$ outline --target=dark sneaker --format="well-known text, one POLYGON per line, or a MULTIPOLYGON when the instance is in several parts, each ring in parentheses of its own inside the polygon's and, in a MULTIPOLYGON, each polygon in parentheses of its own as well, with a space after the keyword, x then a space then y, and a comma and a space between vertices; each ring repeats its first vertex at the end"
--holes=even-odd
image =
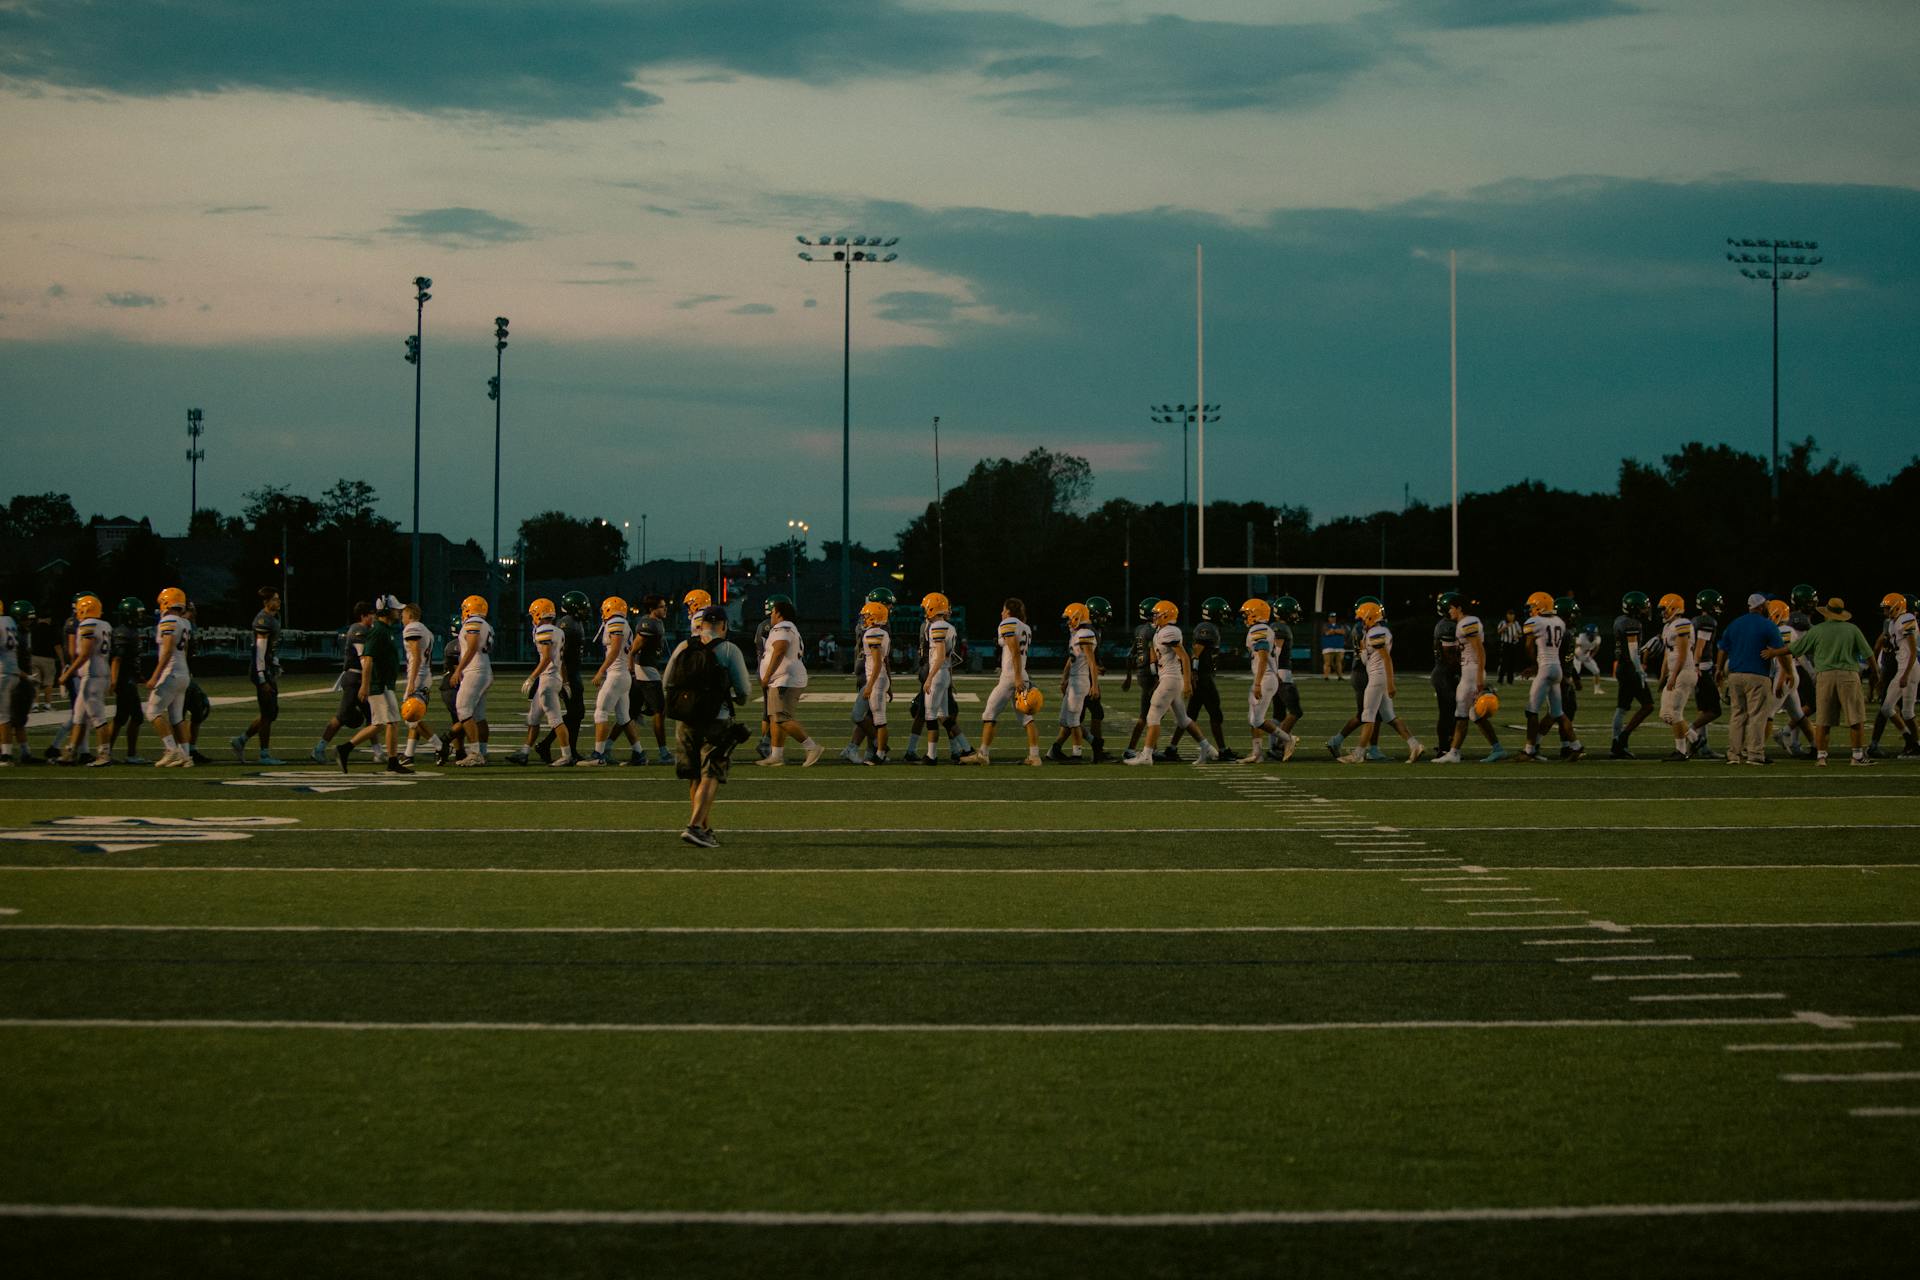
POLYGON ((1056 763, 1065 763, 1068 758, 1057 742, 1047 750, 1047 759, 1056 763))
POLYGON ((1624 740, 1615 740, 1610 749, 1610 758, 1630 760, 1638 758, 1626 747, 1624 740))
POLYGON ((544 765, 552 765, 551 745, 543 741, 534 748, 535 753, 544 765))
POLYGON ((411 763, 403 758, 390 758, 384 768, 387 773, 410 775, 415 772, 411 763))
POLYGON ((719 843, 710 831, 688 825, 682 832, 680 837, 683 842, 692 845, 705 848, 717 848, 719 843))
POLYGON ((343 773, 349 773, 349 764, 353 751, 353 746, 348 743, 335 747, 334 752, 339 763, 340 768, 343 773))
POLYGON ((1886 753, 1878 743, 1874 743, 1867 748, 1866 754, 1868 758, 1877 760, 1888 758, 1886 753))

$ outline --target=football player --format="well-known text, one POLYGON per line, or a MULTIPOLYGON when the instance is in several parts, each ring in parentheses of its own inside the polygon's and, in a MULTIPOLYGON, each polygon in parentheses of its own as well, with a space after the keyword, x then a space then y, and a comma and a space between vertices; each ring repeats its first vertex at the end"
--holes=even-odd
POLYGON ((258 588, 261 607, 252 623, 252 642, 249 653, 249 678, 255 689, 257 716, 242 733, 230 739, 229 744, 239 762, 245 763, 245 749, 249 738, 257 736, 260 741, 260 764, 278 764, 283 763, 272 756, 270 746, 272 726, 278 715, 278 681, 281 671, 277 655, 282 627, 280 618, 281 601, 279 592, 271 587, 258 588))
POLYGON ((880 600, 868 599, 860 609, 860 641, 856 654, 858 688, 854 705, 857 712, 863 713, 853 750, 859 751, 859 736, 871 735, 872 751, 858 760, 869 765, 885 765, 889 760, 887 714, 891 691, 891 637, 887 627, 890 614, 888 605, 880 600))
POLYGON ((1916 694, 1920 692, 1920 672, 1916 671, 1916 638, 1920 631, 1913 609, 1916 603, 1901 593, 1887 593, 1880 603, 1885 621, 1879 641, 1882 699, 1868 753, 1869 757, 1878 758, 1883 755, 1879 743, 1889 720, 1898 728, 1906 744, 1901 754, 1905 757, 1920 756, 1920 738, 1916 737, 1916 694))
MULTIPOLYGON (((1108 762, 1113 758, 1104 749, 1104 706, 1097 677, 1089 689, 1086 700, 1086 735, 1092 746, 1092 761, 1097 764, 1108 762)), ((1090 595, 1086 601, 1096 658, 1093 666, 1093 672, 1096 677, 1105 673, 1096 659, 1105 629, 1113 622, 1113 609, 1109 600, 1097 595, 1090 595)))
POLYGON ((1686 614, 1686 600, 1677 593, 1666 593, 1659 602, 1663 620, 1661 635, 1662 659, 1662 692, 1660 708, 1661 719, 1672 728, 1674 740, 1673 750, 1666 758, 1672 762, 1690 759, 1692 743, 1686 708, 1694 693, 1698 675, 1695 663, 1694 623, 1686 614))
MULTIPOLYGON (((459 722, 449 738, 471 748, 460 763, 467 768, 488 766, 489 732, 486 709, 486 695, 493 682, 491 659, 494 630, 488 619, 488 603, 484 597, 473 595, 464 599, 461 606, 460 655, 457 664, 452 664, 448 682, 454 688, 459 722)), ((450 741, 440 752, 439 763, 446 764, 452 752, 454 742, 450 741)))
POLYGON ((426 709, 432 705, 433 681, 433 655, 436 637, 423 621, 424 611, 418 603, 408 603, 401 611, 401 637, 404 671, 400 697, 403 721, 408 729, 402 754, 405 761, 411 763, 415 758, 417 746, 423 741, 428 751, 437 755, 444 745, 427 720, 426 709), (406 720, 407 704, 416 699, 421 705, 421 712, 417 719, 406 720))
POLYGON ((1176 729, 1171 742, 1177 744, 1183 732, 1191 734, 1198 743, 1201 739, 1198 718, 1203 709, 1206 713, 1219 759, 1231 761, 1239 758, 1224 742, 1222 705, 1216 681, 1216 667, 1222 644, 1222 637, 1219 624, 1229 619, 1229 604, 1223 597, 1214 596, 1202 601, 1200 622, 1193 629, 1191 656, 1193 660, 1194 691, 1187 708, 1191 722, 1185 730, 1176 729))
POLYGON ((521 691, 530 698, 526 738, 523 746, 508 757, 510 764, 526 765, 537 734, 539 721, 544 721, 559 748, 558 757, 551 761, 552 767, 572 766, 572 746, 565 722, 564 667, 565 635, 556 621, 559 611, 553 600, 544 597, 533 602, 528 608, 537 658, 535 667, 522 685, 521 691))
POLYGON ((138 754, 138 735, 144 719, 138 673, 140 664, 145 616, 144 606, 136 596, 122 597, 116 608, 110 677, 115 689, 115 718, 109 733, 109 744, 114 743, 121 728, 127 727, 127 751, 125 762, 133 766, 150 763, 138 754))
POLYGON ((1526 741, 1522 758, 1529 762, 1540 762, 1539 743, 1545 724, 1557 726, 1563 749, 1561 758, 1577 760, 1585 753, 1564 706, 1562 656, 1567 640, 1567 620, 1559 615, 1558 601, 1547 592, 1537 590, 1527 598, 1529 615, 1523 627, 1529 668, 1533 671, 1528 695, 1526 741))
POLYGON ((772 732, 772 744, 768 755, 755 764, 771 767, 783 767, 785 743, 793 739, 804 752, 803 768, 815 765, 827 748, 813 738, 797 717, 798 707, 808 682, 802 637, 795 622, 796 607, 787 596, 776 594, 767 598, 766 613, 772 624, 768 634, 767 651, 757 672, 764 691, 772 732))
POLYGON ((1031 715, 1015 703, 1031 686, 1027 670, 1027 654, 1031 645, 1032 629, 1027 619, 1023 600, 1011 597, 1004 600, 996 638, 999 661, 999 677, 984 706, 980 745, 962 759, 961 763, 984 766, 990 764, 990 750, 997 727, 997 718, 1010 704, 1014 704, 1027 738, 1028 752, 1022 764, 1037 767, 1041 765, 1038 731, 1031 715))
POLYGON ((185 593, 175 586, 159 592, 157 603, 160 614, 155 627, 156 659, 154 669, 146 683, 145 715, 161 736, 164 750, 155 767, 193 767, 194 762, 188 749, 176 736, 185 714, 185 692, 191 678, 185 646, 193 627, 184 615, 187 601, 185 593))
POLYGON ((1693 619, 1696 677, 1694 698, 1697 711, 1689 736, 1691 753, 1695 758, 1714 759, 1719 757, 1708 747, 1707 727, 1722 714, 1722 698, 1717 676, 1716 642, 1724 605, 1722 593, 1710 588, 1699 591, 1695 598, 1696 615, 1693 619))
MULTIPOLYGON (((26 601, 16 601, 11 610, 0 614, 0 766, 13 765, 16 740, 13 708, 16 696, 24 684, 31 685, 31 680, 23 675, 21 657, 23 652, 21 622, 13 613, 26 605, 26 601)), ((27 716, 21 716, 18 729, 20 742, 24 744, 27 716)), ((32 702, 29 695, 29 715, 32 702)))
POLYGON ((950 755, 955 763, 973 751, 958 724, 957 703, 953 693, 953 676, 964 660, 965 643, 951 619, 952 605, 944 594, 936 592, 923 597, 922 606, 924 618, 921 649, 925 659, 925 674, 922 685, 920 721, 924 723, 929 737, 928 750, 920 762, 931 766, 936 758, 934 726, 944 728, 947 734, 950 755))
POLYGON ((1357 764, 1367 761, 1367 748, 1377 744, 1380 721, 1386 720, 1409 747, 1408 764, 1418 762, 1425 749, 1393 707, 1396 683, 1392 656, 1392 633, 1385 623, 1383 605, 1368 602, 1356 609, 1356 615, 1367 628, 1362 654, 1368 677, 1367 689, 1361 715, 1360 746, 1339 757, 1340 763, 1357 764))
POLYGON ((1616 683, 1616 710, 1613 718, 1610 756, 1617 759, 1634 759, 1629 747, 1631 734, 1652 712, 1653 700, 1647 678, 1642 647, 1642 637, 1649 607, 1648 596, 1643 592, 1631 591, 1623 594, 1620 613, 1613 624, 1614 672, 1616 683))
POLYGON ((1458 764, 1464 762, 1463 749, 1469 726, 1476 724, 1491 748, 1483 762, 1496 764, 1507 756, 1489 717, 1481 712, 1481 699, 1487 692, 1488 665, 1483 621, 1472 611, 1470 598, 1459 592, 1448 592, 1443 596, 1454 623, 1454 633, 1460 673, 1455 685, 1452 738, 1447 749, 1435 757, 1435 764, 1458 764))
POLYGON ((343 636, 343 668, 333 687, 339 691, 338 707, 309 754, 316 763, 327 764, 333 739, 342 728, 356 730, 366 722, 367 714, 359 699, 362 650, 375 614, 370 602, 359 602, 353 606, 353 618, 343 636))
MULTIPOLYGON (((664 596, 650 593, 642 597, 640 615, 633 623, 629 658, 633 679, 629 711, 648 720, 656 743, 656 758, 663 764, 674 764, 674 755, 665 742, 665 703, 661 681, 667 649, 665 621, 670 604, 664 596)), ((648 761, 634 724, 630 719, 625 731, 630 748, 627 764, 644 766, 648 761)))
MULTIPOLYGON (((850 705, 850 735, 848 744, 839 754, 843 761, 854 764, 874 763, 862 747, 873 740, 875 726, 870 709, 860 696, 855 696, 850 705)), ((860 624, 856 629, 856 641, 853 651, 853 679, 856 691, 866 686, 868 673, 867 652, 864 636, 870 625, 866 620, 865 608, 860 611, 860 624)), ((887 588, 875 588, 867 593, 862 604, 881 604, 889 616, 895 605, 895 594, 887 588)), ((886 633, 887 651, 891 654, 891 634, 884 617, 879 624, 886 633)), ((887 678, 890 690, 890 670, 887 678)))
POLYGON ((1283 594, 1271 602, 1274 646, 1270 661, 1281 682, 1275 700, 1282 712, 1279 724, 1283 761, 1290 759, 1297 744, 1294 731, 1302 715, 1302 707, 1292 663, 1296 628, 1303 628, 1304 612, 1298 600, 1283 594))
POLYGON ((1573 685, 1577 688, 1583 677, 1592 677, 1592 691, 1597 694, 1604 692, 1598 656, 1601 641, 1597 623, 1587 622, 1579 631, 1574 642, 1574 661, 1569 665, 1573 685))
POLYGON ((1298 740, 1286 733, 1271 717, 1271 707, 1282 685, 1279 670, 1275 662, 1276 632, 1272 622, 1274 611, 1271 603, 1251 597, 1239 609, 1241 620, 1247 626, 1246 642, 1252 665, 1248 709, 1248 719, 1252 740, 1250 754, 1241 762, 1255 765, 1264 761, 1269 741, 1281 748, 1280 758, 1283 762, 1291 759, 1298 740))
POLYGON ((1059 732, 1049 751, 1049 757, 1059 763, 1082 763, 1086 732, 1083 723, 1091 699, 1097 703, 1099 671, 1097 657, 1098 641, 1089 605, 1077 602, 1066 605, 1061 616, 1068 636, 1067 654, 1060 685, 1061 701, 1058 717, 1059 732), (1070 756, 1061 749, 1070 739, 1072 744, 1070 756))
MULTIPOLYGON (((1344 726, 1327 740, 1328 753, 1337 759, 1346 738, 1362 726, 1370 677, 1365 655, 1368 623, 1359 616, 1359 608, 1365 604, 1380 610, 1379 616, 1384 624, 1384 604, 1370 594, 1355 600, 1355 621, 1351 633, 1355 657, 1349 680, 1354 696, 1355 710, 1344 726)), ((1379 746, 1376 735, 1370 735, 1371 740, 1367 750, 1367 758, 1372 761, 1384 761, 1386 757, 1379 746)))
MULTIPOLYGON (((1150 765, 1154 764, 1161 719, 1171 709, 1177 730, 1192 725, 1186 706, 1193 695, 1193 667, 1178 624, 1178 606, 1170 600, 1160 600, 1154 606, 1150 619, 1156 628, 1152 640, 1154 664, 1160 673, 1147 709, 1145 738, 1141 748, 1123 760, 1126 765, 1150 765), (1177 668, 1179 673, 1177 683, 1171 673, 1177 668)), ((1220 758, 1214 746, 1195 735, 1198 745, 1195 766, 1220 758)))
MULTIPOLYGON (((556 619, 564 640, 561 662, 563 709, 563 722, 571 743, 581 743, 580 728, 584 718, 584 687, 582 681, 582 660, 586 646, 586 623, 591 618, 592 606, 586 595, 578 590, 564 592, 558 604, 559 612, 556 619)), ((534 749, 543 761, 552 764, 550 750, 556 736, 550 729, 534 749)))
POLYGON ((1123 761, 1132 755, 1146 730, 1148 711, 1159 677, 1154 655, 1153 638, 1157 629, 1152 620, 1154 611, 1160 603, 1159 598, 1149 596, 1141 600, 1138 606, 1139 623, 1134 629, 1128 669, 1123 679, 1121 691, 1128 692, 1137 675, 1140 686, 1140 700, 1138 716, 1130 735, 1128 746, 1123 753, 1123 761))
POLYGON ((403 721, 397 689, 400 671, 398 641, 395 632, 402 606, 397 597, 387 594, 378 596, 374 603, 374 618, 361 643, 361 666, 357 694, 368 710, 368 722, 333 750, 343 773, 348 772, 354 748, 377 738, 382 740, 384 760, 375 756, 388 773, 409 774, 413 772, 410 762, 399 755, 398 730, 403 721))
POLYGON ((1451 604, 1462 595, 1456 591, 1443 591, 1436 596, 1436 610, 1438 617, 1433 634, 1433 663, 1429 678, 1436 698, 1437 714, 1436 742, 1443 747, 1435 762, 1442 763, 1450 752, 1456 716, 1456 699, 1460 670, 1459 647, 1451 604))
POLYGON ((612 737, 624 727, 630 729, 630 707, 633 683, 631 626, 627 601, 619 596, 609 596, 600 604, 601 624, 595 640, 602 647, 603 657, 591 679, 597 688, 594 713, 594 743, 592 753, 581 762, 586 766, 604 767, 612 763, 608 756, 612 737))
MULTIPOLYGON (((1767 716, 1770 721, 1784 711, 1787 717, 1787 726, 1773 730, 1773 739, 1784 753, 1795 758, 1809 758, 1812 753, 1799 745, 1802 739, 1813 741, 1812 725, 1806 713, 1798 664, 1789 653, 1775 659, 1775 671, 1767 716)), ((1788 602, 1774 599, 1767 604, 1767 614, 1780 632, 1780 646, 1788 648, 1799 639, 1803 629, 1795 625, 1796 616, 1788 602)))
POLYGON ((96 747, 89 764, 93 766, 111 765, 108 731, 112 720, 106 710, 105 696, 110 682, 111 626, 102 618, 103 606, 98 598, 88 593, 74 603, 77 625, 70 658, 58 677, 58 682, 75 690, 73 719, 62 761, 70 764, 78 761, 84 737, 91 730, 96 747))
MULTIPOLYGON (((1577 728, 1579 695, 1581 690, 1581 669, 1578 664, 1579 639, 1588 632, 1580 627, 1580 609, 1575 599, 1569 595, 1555 598, 1555 611, 1566 624, 1566 633, 1561 645, 1561 662, 1562 676, 1561 689, 1563 709, 1568 722, 1577 728)), ((1563 742, 1560 751, 1561 760, 1571 759, 1573 754, 1569 745, 1563 742)))

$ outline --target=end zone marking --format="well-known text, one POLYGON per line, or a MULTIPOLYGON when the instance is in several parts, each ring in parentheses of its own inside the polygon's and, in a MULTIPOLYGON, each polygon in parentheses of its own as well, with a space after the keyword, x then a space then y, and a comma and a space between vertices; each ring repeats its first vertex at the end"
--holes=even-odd
POLYGON ((1770 1052, 1899 1050, 1902 1046, 1900 1042, 1880 1041, 1849 1041, 1828 1043, 1816 1042, 1765 1043, 1728 1044, 1722 1047, 1729 1052, 1770 1052))

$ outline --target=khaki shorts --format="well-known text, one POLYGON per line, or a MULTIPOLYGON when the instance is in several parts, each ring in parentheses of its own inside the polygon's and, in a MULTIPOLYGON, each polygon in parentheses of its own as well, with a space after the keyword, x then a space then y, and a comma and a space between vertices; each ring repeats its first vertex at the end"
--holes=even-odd
POLYGON ((1825 727, 1862 724, 1865 719, 1865 705, 1861 682, 1856 673, 1849 671, 1823 671, 1816 674, 1816 724, 1825 727))
POLYGON ((396 693, 389 689, 385 691, 370 694, 367 703, 370 713, 371 725, 382 726, 401 722, 399 702, 396 693))
POLYGON ((773 723, 780 724, 788 723, 797 717, 797 711, 801 696, 801 690, 792 686, 769 687, 766 691, 766 704, 768 716, 773 723))

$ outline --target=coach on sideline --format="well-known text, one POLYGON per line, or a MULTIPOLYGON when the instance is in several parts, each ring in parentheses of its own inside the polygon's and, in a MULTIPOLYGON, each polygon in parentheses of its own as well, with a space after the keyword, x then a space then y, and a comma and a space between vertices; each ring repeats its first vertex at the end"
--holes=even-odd
POLYGON ((1765 652, 1780 645, 1780 629, 1766 614, 1768 598, 1757 592, 1748 597, 1748 612, 1721 630, 1716 642, 1718 673, 1726 678, 1731 706, 1727 762, 1760 765, 1770 764, 1765 754, 1765 737, 1770 721, 1768 710, 1772 685, 1772 666, 1765 652))
POLYGON ((1871 650, 1840 597, 1832 597, 1820 611, 1824 620, 1809 629, 1790 646, 1767 649, 1764 658, 1812 654, 1816 685, 1816 714, 1814 718, 1816 765, 1826 766, 1832 728, 1844 720, 1850 727, 1853 766, 1870 766, 1864 747, 1864 700, 1860 677, 1860 663, 1871 660, 1871 650))

